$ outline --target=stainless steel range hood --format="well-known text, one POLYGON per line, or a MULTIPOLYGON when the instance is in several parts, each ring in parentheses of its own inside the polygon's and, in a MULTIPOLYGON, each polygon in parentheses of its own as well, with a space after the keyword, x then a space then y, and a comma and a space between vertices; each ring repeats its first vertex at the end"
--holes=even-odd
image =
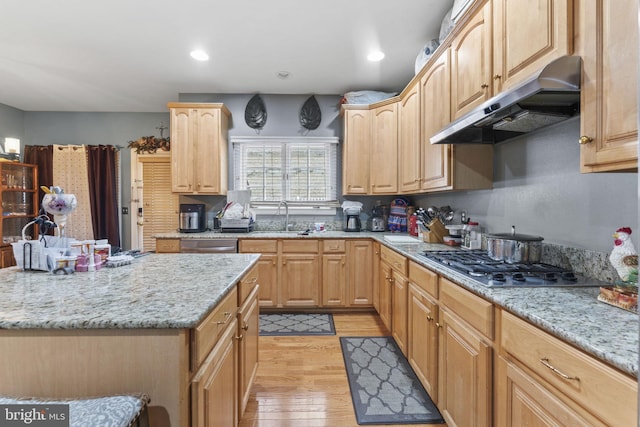
POLYGON ((456 120, 430 138, 431 144, 494 143, 500 142, 570 118, 579 112, 580 98, 581 60, 580 56, 566 56, 555 60, 525 82, 490 99, 472 111, 456 120))

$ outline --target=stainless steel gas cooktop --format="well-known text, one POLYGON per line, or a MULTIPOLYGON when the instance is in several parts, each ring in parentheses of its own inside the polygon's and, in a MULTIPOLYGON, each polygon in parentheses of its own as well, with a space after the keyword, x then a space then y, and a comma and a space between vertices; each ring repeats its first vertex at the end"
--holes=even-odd
POLYGON ((521 263, 512 264, 494 260, 488 256, 486 251, 480 250, 466 250, 454 251, 449 250, 445 251, 426 251, 421 256, 465 275, 483 285, 489 287, 595 287, 603 285, 598 280, 592 279, 579 275, 568 269, 542 263, 525 264, 521 263))

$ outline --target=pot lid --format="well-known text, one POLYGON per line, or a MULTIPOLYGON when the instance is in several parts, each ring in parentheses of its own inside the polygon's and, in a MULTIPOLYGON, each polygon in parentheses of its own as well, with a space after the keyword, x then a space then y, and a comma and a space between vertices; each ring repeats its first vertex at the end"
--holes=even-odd
POLYGON ((544 237, 522 234, 517 234, 515 231, 515 226, 512 226, 512 229, 510 233, 487 234, 487 238, 501 239, 505 240, 526 241, 542 241, 544 237))
POLYGON ((542 241, 544 237, 538 236, 521 234, 503 233, 499 233, 497 234, 487 234, 487 238, 500 239, 504 240, 527 241, 542 241))

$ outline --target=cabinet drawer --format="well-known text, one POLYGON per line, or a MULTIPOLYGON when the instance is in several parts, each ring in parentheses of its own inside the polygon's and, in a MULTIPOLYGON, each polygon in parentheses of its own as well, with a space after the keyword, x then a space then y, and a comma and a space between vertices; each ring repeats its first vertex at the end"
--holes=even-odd
POLYGON ((277 253, 277 240, 242 239, 239 242, 239 252, 244 253, 277 253))
POLYGON ((502 349, 517 359, 529 369, 609 425, 637 425, 637 382, 594 358, 507 312, 503 312, 501 340, 502 349))
POLYGON ((475 295, 452 282, 444 278, 440 278, 439 298, 441 303, 450 308, 453 312, 491 340, 494 340, 494 309, 493 304, 475 295))
POLYGON ((407 259, 403 256, 385 246, 381 246, 381 251, 380 255, 381 259, 389 264, 392 268, 400 273, 405 276, 407 276, 407 259))
POLYGON ((204 360, 216 343, 222 333, 230 322, 235 319, 238 306, 238 293, 235 286, 202 322, 193 329, 192 340, 192 369, 196 369, 204 360))
POLYGON ((282 253, 318 253, 318 240, 282 240, 282 253))
POLYGON ((258 283, 258 269, 255 265, 241 280, 238 285, 238 306, 241 306, 252 291, 258 283))
POLYGON ((323 252, 326 253, 341 253, 345 252, 346 248, 346 244, 345 240, 325 239, 327 240, 322 240, 323 252))
POLYGON ((156 253, 180 253, 180 239, 156 239, 156 253))
POLYGON ((438 274, 412 261, 409 261, 409 280, 415 284, 435 298, 438 298, 438 274))

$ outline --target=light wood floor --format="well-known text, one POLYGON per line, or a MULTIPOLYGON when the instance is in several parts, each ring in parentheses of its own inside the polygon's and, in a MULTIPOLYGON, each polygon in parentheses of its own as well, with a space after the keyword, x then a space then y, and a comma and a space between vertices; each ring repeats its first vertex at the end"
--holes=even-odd
MULTIPOLYGON (((272 337, 259 337, 259 367, 256 381, 253 387, 247 409, 240 423, 240 427, 339 427, 358 426, 355 417, 339 341, 339 336, 375 336, 390 335, 375 312, 364 314, 334 314, 336 336, 272 337)), ((427 426, 423 424, 413 424, 414 427, 427 426)))

